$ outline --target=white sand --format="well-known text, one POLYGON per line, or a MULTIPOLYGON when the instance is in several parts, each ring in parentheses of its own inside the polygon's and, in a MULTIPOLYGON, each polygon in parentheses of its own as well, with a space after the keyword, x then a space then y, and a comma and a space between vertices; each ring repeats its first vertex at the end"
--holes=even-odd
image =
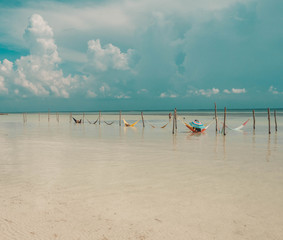
MULTIPOLYGON (((8 116, 0 121, 0 240, 22 239, 64 239, 69 240, 76 239, 122 239, 146 239, 203 240, 216 239, 225 240, 229 239, 272 240, 282 239, 283 233, 283 149, 282 134, 267 136, 265 130, 258 130, 254 136, 249 126, 246 133, 229 132, 225 138, 221 135, 215 136, 214 126, 206 134, 199 136, 188 134, 180 122, 177 137, 172 137, 171 128, 161 129, 153 129, 147 126, 144 132, 139 124, 136 129, 126 129, 116 126, 69 125, 66 115, 58 125, 53 118, 49 125, 42 119, 39 125, 36 116, 29 118, 27 125, 23 126, 20 116, 8 116)), ((231 124, 236 126, 241 119, 232 119, 231 124)), ((258 119, 258 125, 265 124, 265 119, 258 119)))

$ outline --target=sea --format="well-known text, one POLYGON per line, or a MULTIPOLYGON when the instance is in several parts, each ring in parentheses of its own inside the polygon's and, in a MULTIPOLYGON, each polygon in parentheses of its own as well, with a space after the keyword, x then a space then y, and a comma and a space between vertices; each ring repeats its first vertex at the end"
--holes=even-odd
POLYGON ((11 113, 0 116, 0 240, 21 239, 97 239, 101 240, 120 239, 172 239, 176 240, 191 239, 198 240, 221 239, 279 240, 283 237, 283 110, 276 110, 277 132, 275 128, 274 110, 271 110, 270 125, 270 135, 266 109, 255 110, 255 129, 253 129, 253 117, 252 110, 228 110, 226 120, 226 135, 223 134, 223 110, 217 112, 218 125, 216 130, 214 110, 189 110, 177 112, 177 128, 173 130, 173 120, 169 121, 168 113, 174 111, 143 111, 144 125, 140 111, 123 111, 119 122, 119 112, 100 112, 89 112, 11 113), (204 133, 193 133, 183 124, 198 120, 205 124, 211 124, 204 133), (124 127, 123 119, 130 124, 140 121, 133 127, 124 127), (250 121, 240 130, 234 130, 248 120, 250 121), (82 119, 82 124, 76 124, 72 118, 82 119))

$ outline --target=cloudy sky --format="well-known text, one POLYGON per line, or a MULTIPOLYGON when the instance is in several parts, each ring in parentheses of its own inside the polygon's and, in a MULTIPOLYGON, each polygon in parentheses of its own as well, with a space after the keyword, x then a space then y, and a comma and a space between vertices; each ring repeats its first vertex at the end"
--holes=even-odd
POLYGON ((46 111, 48 108, 55 111, 121 110, 170 109, 174 107, 181 109, 213 108, 213 102, 217 103, 219 107, 238 108, 283 107, 283 0, 178 0, 174 1, 164 0, 123 0, 39 1, 31 0, 24 1, 0 0, 0 112, 25 111, 46 111))

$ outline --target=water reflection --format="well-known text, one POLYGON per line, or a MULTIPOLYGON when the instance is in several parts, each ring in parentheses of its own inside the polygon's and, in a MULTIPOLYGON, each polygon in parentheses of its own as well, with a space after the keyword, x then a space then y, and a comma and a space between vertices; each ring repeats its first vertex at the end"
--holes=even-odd
POLYGON ((223 135, 222 148, 223 146, 223 160, 226 160, 226 136, 223 135))
POLYGON ((267 140, 268 138, 267 147, 267 154, 266 159, 268 163, 270 160, 271 154, 271 150, 270 146, 271 142, 271 137, 269 133, 267 140))

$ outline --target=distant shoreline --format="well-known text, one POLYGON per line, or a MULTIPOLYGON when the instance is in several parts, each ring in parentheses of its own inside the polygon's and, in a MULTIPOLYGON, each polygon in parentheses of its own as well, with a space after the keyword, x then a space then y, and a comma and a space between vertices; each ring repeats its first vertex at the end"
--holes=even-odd
MULTIPOLYGON (((39 113, 46 114, 49 112, 51 114, 57 113, 66 114, 73 113, 77 114, 84 113, 100 113, 98 112, 105 113, 118 113, 121 111, 119 110, 69 110, 71 111, 63 110, 64 111, 56 110, 47 111, 49 110, 45 111, 21 111, 23 112, 18 111, 5 113, 0 113, 0 115, 17 114, 27 113, 31 114, 35 114, 39 113)), ((127 113, 131 115, 132 114, 143 112, 146 113, 155 113, 153 112, 160 113, 168 113, 174 111, 174 109, 156 110, 143 110, 140 109, 136 110, 121 110, 122 113, 127 113)), ((253 108, 255 109, 249 108, 242 109, 236 108, 235 109, 231 108, 232 109, 227 108, 227 112, 233 113, 238 112, 242 112, 246 113, 248 112, 252 112, 252 110, 255 110, 255 112, 263 113, 263 112, 267 111, 267 108, 253 108)), ((184 112, 213 112, 216 110, 212 109, 177 109, 177 112, 181 113, 184 112)), ((276 110, 278 114, 279 112, 283 112, 283 108, 270 108, 271 111, 276 110)), ((217 108, 218 113, 219 112, 223 112, 223 108, 217 108)))

